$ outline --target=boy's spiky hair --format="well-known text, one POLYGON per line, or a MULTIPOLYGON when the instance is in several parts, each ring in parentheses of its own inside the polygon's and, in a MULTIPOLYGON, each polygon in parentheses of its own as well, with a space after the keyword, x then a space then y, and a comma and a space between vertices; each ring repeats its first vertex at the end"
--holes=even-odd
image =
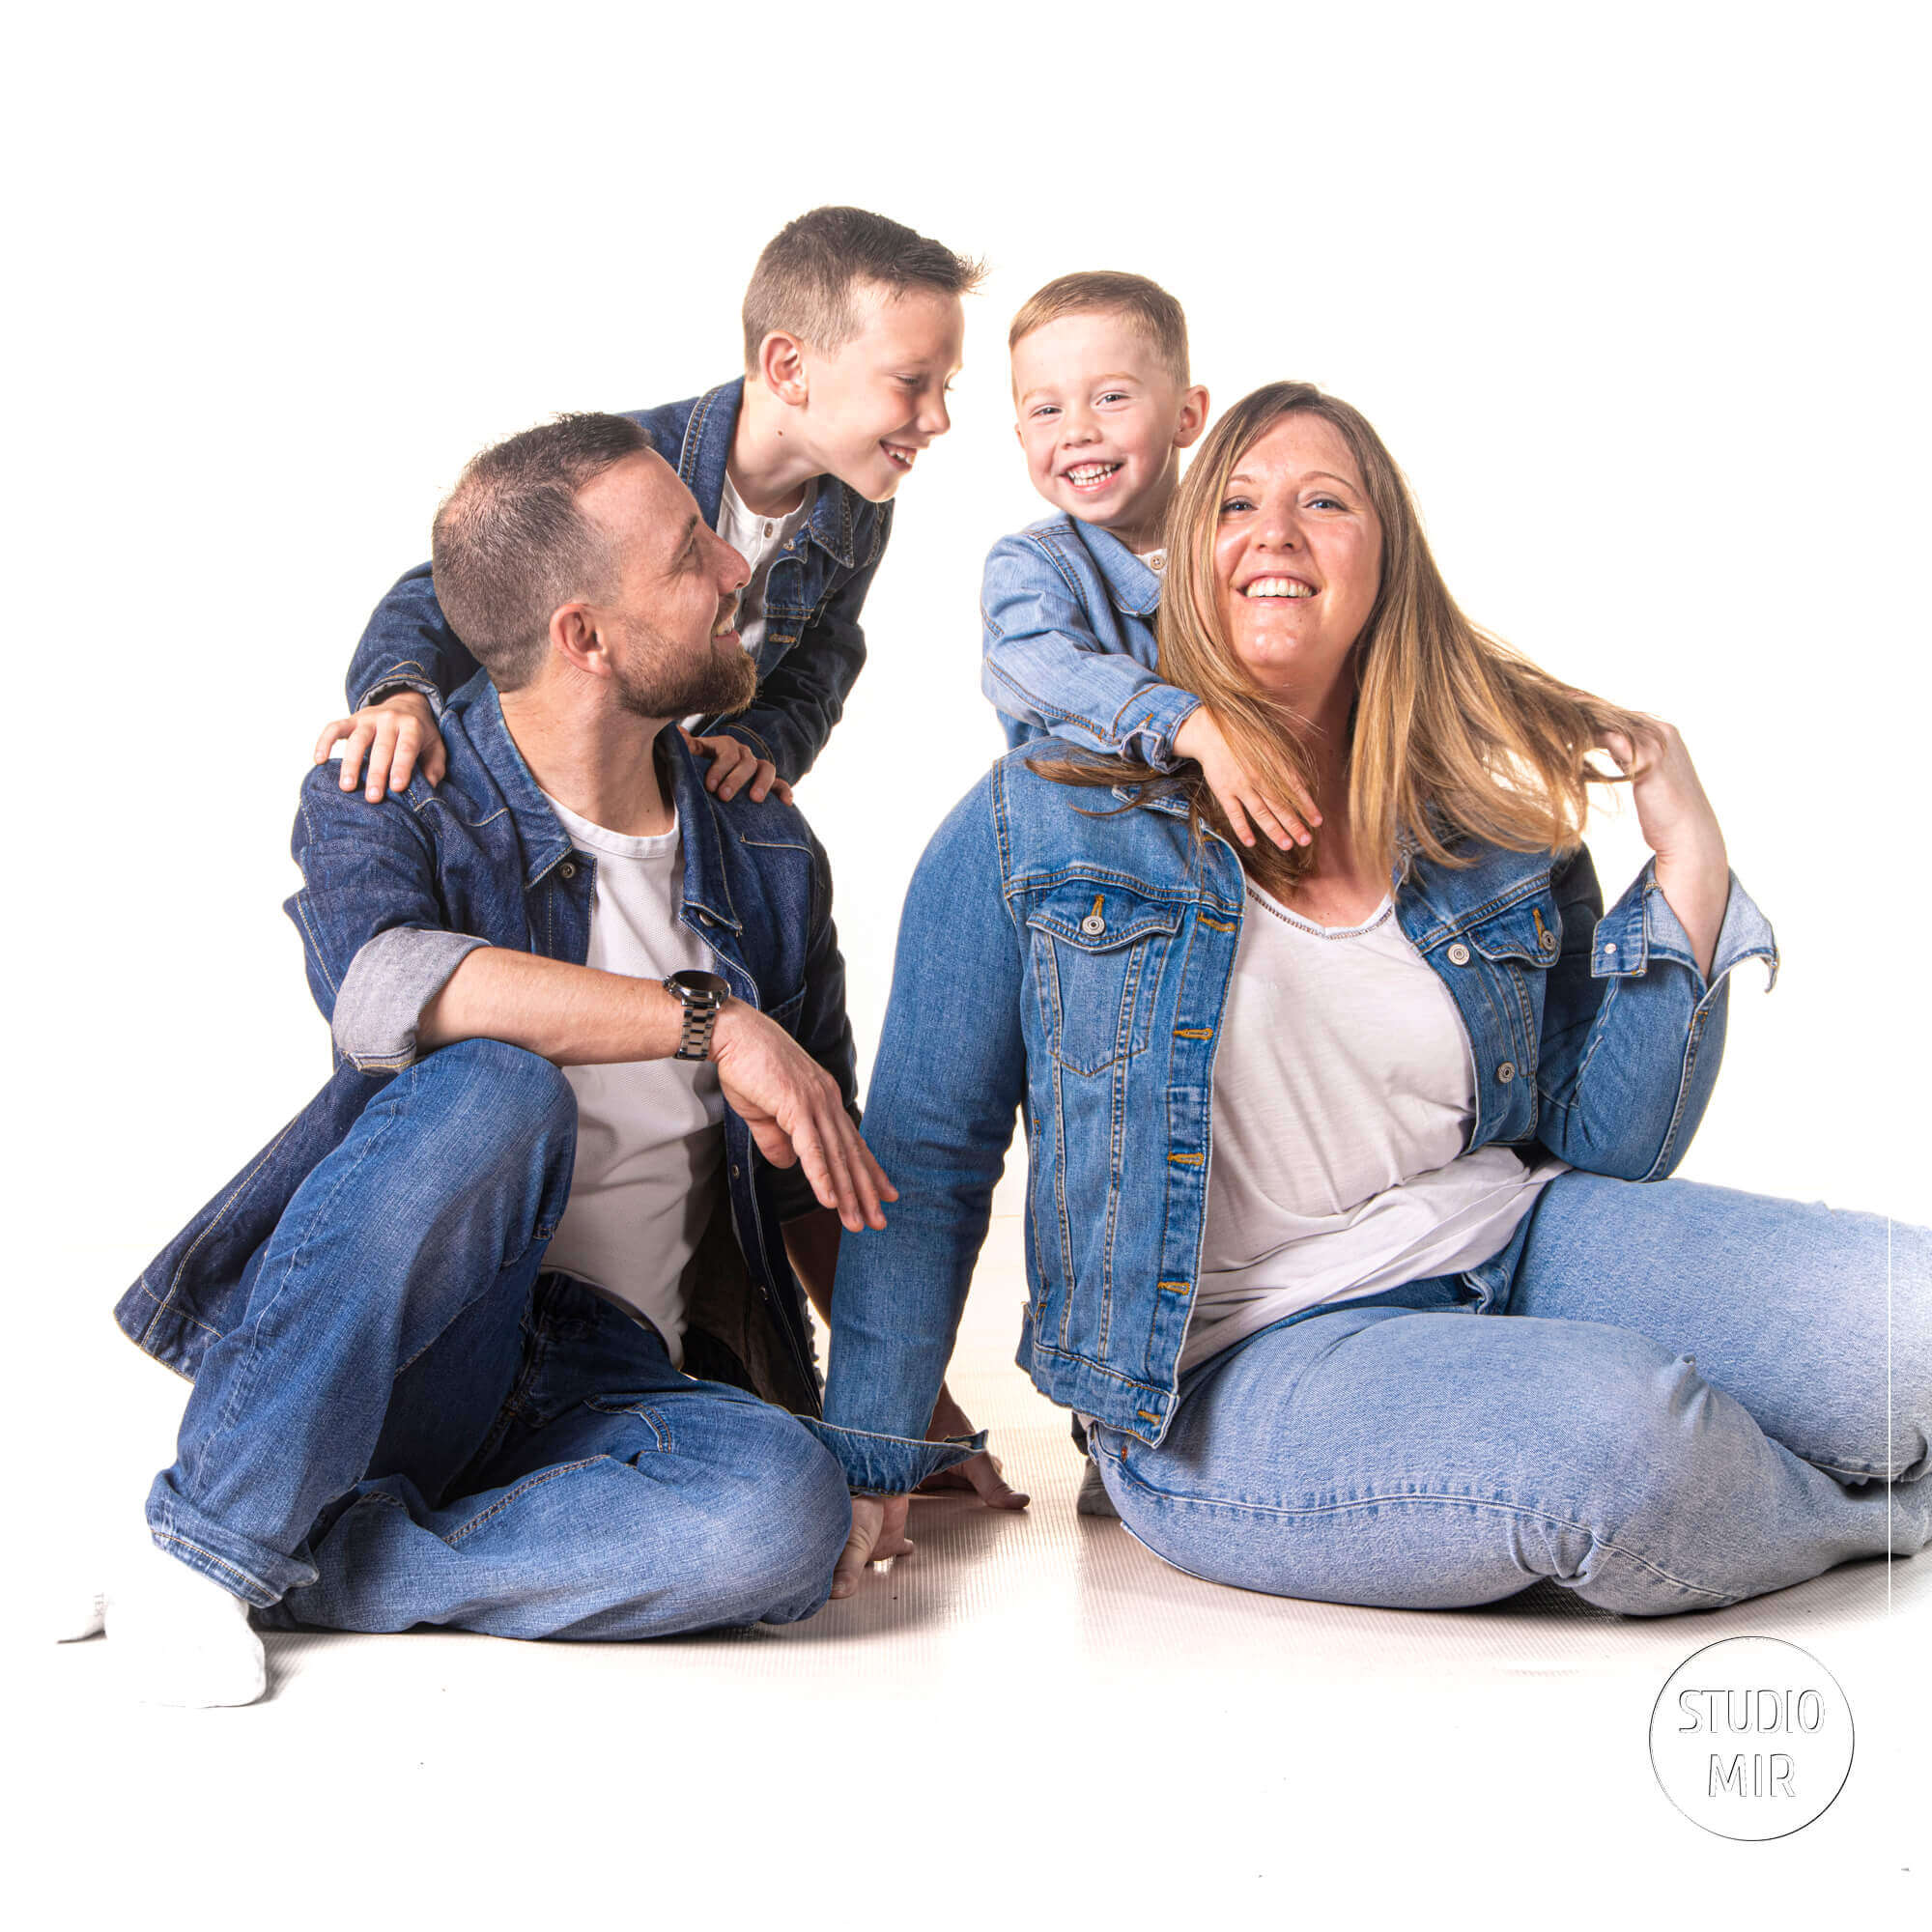
POLYGON ((1179 387, 1189 383, 1189 356, 1185 317, 1179 302, 1151 279, 1123 271, 1098 270, 1068 273, 1049 282, 1024 303, 1014 317, 1009 333, 1009 353, 1027 335, 1069 314, 1101 311, 1119 313, 1147 338, 1179 387))
POLYGON ((917 287, 957 297, 973 291, 984 274, 984 266, 894 220, 857 208, 834 206, 815 209, 788 223, 762 250, 748 287, 742 310, 747 369, 755 368, 764 339, 776 330, 791 334, 824 352, 836 352, 858 333, 859 318, 852 296, 863 283, 880 283, 898 295, 917 287))

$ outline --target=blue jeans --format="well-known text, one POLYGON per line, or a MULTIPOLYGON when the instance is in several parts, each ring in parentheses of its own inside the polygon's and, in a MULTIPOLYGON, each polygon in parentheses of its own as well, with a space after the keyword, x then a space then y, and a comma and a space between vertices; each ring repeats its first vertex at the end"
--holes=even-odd
POLYGON ((525 1637, 627 1638, 809 1616, 823 1603, 850 1523, 839 1465, 794 1418, 735 1388, 695 1380, 671 1366, 658 1334, 566 1277, 541 1273, 542 1254, 567 1200, 577 1118, 570 1087, 549 1062, 494 1041, 446 1047, 396 1076, 302 1183, 250 1270, 244 1320, 208 1350, 184 1418, 175 1464, 156 1478, 147 1514, 156 1543, 261 1609, 270 1624, 396 1632, 423 1622, 525 1637))
POLYGON ((1851 1558, 1917 1552, 1932 1541, 1932 1237, 1904 1224, 1680 1181, 1639 1184, 1571 1172, 1553 1181, 1504 1254, 1473 1274, 1414 1284, 1378 1302, 1313 1310, 1251 1336, 1185 1376, 1175 1419, 1158 1448, 1097 1426, 1092 1443, 1108 1492, 1131 1533, 1167 1562, 1208 1579, 1287 1596, 1391 1607, 1451 1607, 1495 1602, 1547 1577, 1601 1607, 1640 1616, 1719 1606, 1806 1579, 1851 1558))

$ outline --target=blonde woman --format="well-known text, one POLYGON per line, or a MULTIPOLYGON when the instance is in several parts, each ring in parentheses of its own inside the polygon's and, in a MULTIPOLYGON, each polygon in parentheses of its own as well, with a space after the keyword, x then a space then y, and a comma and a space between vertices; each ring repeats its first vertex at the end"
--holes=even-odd
POLYGON ((1927 1236, 1894 1223, 1669 1179, 1706 1106, 1722 1050, 1729 972, 1776 953, 1768 924, 1729 871, 1719 823, 1675 731, 1559 684, 1470 625, 1441 582, 1399 471, 1363 417, 1309 385, 1272 384, 1240 402, 1211 434, 1175 501, 1160 637, 1162 676, 1208 698, 1235 749, 1303 829, 1285 850, 1226 819, 1198 771, 1012 753, 936 834, 911 888, 866 1128, 901 1195, 887 1232, 846 1245, 838 1279, 824 1435, 862 1497, 836 1594, 850 1592, 867 1556, 902 1548, 903 1492, 961 1448, 922 1444, 1018 1107, 1028 1125, 1030 1300, 1019 1356, 1042 1391, 1085 1419, 1099 1485, 1134 1535, 1195 1576, 1279 1594, 1395 1607, 1479 1605, 1548 1578, 1597 1605, 1644 1616, 1723 1605, 1932 1537, 1927 1236), (1589 783, 1627 781, 1653 859, 1607 913, 1580 836, 1589 783), (1891 1412, 1876 1398, 1890 1282, 1891 1412))

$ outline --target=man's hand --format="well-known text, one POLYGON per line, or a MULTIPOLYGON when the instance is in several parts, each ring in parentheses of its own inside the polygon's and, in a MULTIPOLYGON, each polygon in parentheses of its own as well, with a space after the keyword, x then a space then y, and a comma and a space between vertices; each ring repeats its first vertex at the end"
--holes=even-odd
POLYGON ((324 728, 314 750, 314 763, 324 763, 337 740, 348 739, 341 760, 340 784, 343 791, 355 790, 365 755, 368 760, 366 799, 379 803, 388 790, 405 791, 418 764, 431 786, 440 782, 446 769, 446 754, 429 701, 416 691, 395 693, 347 718, 334 720, 324 728))
POLYGON ((783 804, 792 804, 791 786, 778 777, 772 760, 759 758, 745 743, 725 735, 698 737, 685 731, 686 743, 699 755, 712 761, 705 781, 706 789, 726 802, 749 782, 751 799, 759 803, 773 790, 783 804))
POLYGON ((1173 738, 1176 754, 1199 762, 1208 786, 1224 811, 1236 837, 1249 847, 1256 842, 1250 820, 1283 849, 1312 843, 1309 827, 1321 825, 1321 817, 1311 802, 1299 803, 1298 811, 1265 794, 1235 754, 1205 702, 1185 718, 1173 738))
POLYGON ((851 1499, 852 1528, 843 1550, 837 1563, 830 1596, 835 1600, 850 1596, 857 1590, 867 1562, 888 1560, 910 1552, 914 1547, 904 1534, 908 1505, 906 1496, 888 1498, 855 1495, 851 1499))
MULTIPOLYGON (((920 1486, 919 1494, 966 1492, 978 1494, 988 1507, 1015 1511, 1026 1508, 1031 1497, 1015 1491, 1004 1480, 1002 1461, 989 1451, 982 1451, 953 1467, 938 1472, 920 1486)), ((947 1387, 942 1384, 927 1432, 928 1441, 973 1435, 975 1429, 947 1387)))
POLYGON ((777 1023, 757 1009, 733 999, 720 1014, 712 1040, 724 1101, 745 1121, 764 1156, 778 1166, 801 1165, 820 1204, 837 1211, 842 1227, 852 1232, 888 1225, 880 1204, 898 1197, 844 1109, 838 1083, 777 1023))

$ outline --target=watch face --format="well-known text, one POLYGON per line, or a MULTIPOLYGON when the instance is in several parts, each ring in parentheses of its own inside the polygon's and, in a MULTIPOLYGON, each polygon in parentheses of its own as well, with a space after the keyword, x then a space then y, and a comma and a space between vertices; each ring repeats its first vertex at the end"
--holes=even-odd
POLYGON ((721 975, 697 970, 684 970, 671 974, 666 983, 682 995, 705 998, 715 1001, 721 1001, 729 996, 729 984, 721 975))

